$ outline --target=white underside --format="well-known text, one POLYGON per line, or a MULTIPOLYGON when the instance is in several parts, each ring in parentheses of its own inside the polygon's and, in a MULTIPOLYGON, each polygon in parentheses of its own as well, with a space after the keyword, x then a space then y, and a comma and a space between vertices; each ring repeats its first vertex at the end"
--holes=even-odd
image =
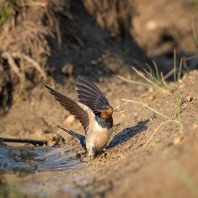
POLYGON ((111 127, 111 129, 103 128, 95 121, 92 127, 91 131, 86 138, 86 147, 89 152, 89 156, 90 156, 96 151, 98 151, 102 149, 108 142, 113 131, 111 127))

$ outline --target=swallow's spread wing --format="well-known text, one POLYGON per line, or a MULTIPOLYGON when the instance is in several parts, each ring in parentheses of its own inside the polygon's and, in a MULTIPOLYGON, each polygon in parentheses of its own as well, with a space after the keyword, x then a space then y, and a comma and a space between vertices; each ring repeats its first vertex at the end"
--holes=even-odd
POLYGON ((77 86, 77 91, 79 99, 79 103, 80 102, 84 104, 90 108, 96 113, 98 112, 98 110, 102 109, 106 106, 110 106, 110 105, 108 101, 104 95, 96 85, 91 82, 91 81, 84 77, 80 76, 77 79, 77 83, 76 88, 77 86))
POLYGON ((89 126, 90 122, 93 122, 94 116, 94 114, 90 108, 80 102, 78 102, 59 92, 52 88, 48 85, 42 82, 46 88, 50 91, 50 93, 54 95, 55 98, 61 105, 78 119, 82 125, 85 131, 85 133, 87 133, 89 126))

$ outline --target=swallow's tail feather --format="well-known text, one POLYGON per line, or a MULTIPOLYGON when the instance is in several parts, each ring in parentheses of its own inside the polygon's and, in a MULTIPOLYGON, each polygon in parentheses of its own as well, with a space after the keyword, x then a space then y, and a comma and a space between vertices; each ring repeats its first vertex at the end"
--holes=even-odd
POLYGON ((86 150, 85 138, 86 137, 82 135, 77 133, 70 130, 68 130, 60 126, 58 126, 58 127, 73 137, 78 140, 82 147, 86 150))

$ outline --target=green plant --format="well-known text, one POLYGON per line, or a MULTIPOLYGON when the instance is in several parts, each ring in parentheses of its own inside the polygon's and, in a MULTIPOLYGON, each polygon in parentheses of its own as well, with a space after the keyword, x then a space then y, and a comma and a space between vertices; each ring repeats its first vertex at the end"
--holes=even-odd
POLYGON ((182 72, 182 68, 184 58, 185 59, 183 56, 180 60, 180 63, 179 68, 177 74, 177 80, 176 78, 175 85, 179 86, 178 85, 178 84, 181 78, 182 72))
POLYGON ((129 46, 125 45, 123 45, 124 52, 128 55, 131 53, 131 48, 130 50, 129 46))
MULTIPOLYGON (((197 32, 195 28, 194 22, 192 22, 192 29, 195 41, 197 46, 198 46, 198 39, 197 32)), ((198 0, 197 1, 198 3, 198 0)))
POLYGON ((175 105, 177 112, 178 120, 180 124, 179 125, 180 129, 184 129, 183 128, 181 117, 181 111, 180 107, 181 103, 181 99, 180 101, 179 99, 175 105))
POLYGON ((11 13, 12 9, 12 5, 8 2, 4 2, 0 4, 0 25, 4 24, 8 19, 11 13))
POLYGON ((143 73, 139 71, 133 67, 132 68, 138 75, 145 79, 148 83, 144 83, 135 81, 133 81, 126 79, 121 76, 117 76, 121 79, 128 82, 145 86, 149 87, 158 88, 164 91, 169 94, 171 92, 169 88, 168 88, 163 76, 162 71, 159 75, 158 69, 155 63, 154 64, 156 72, 153 71, 151 67, 147 64, 146 64, 148 67, 150 72, 149 72, 145 69, 142 70, 146 73, 143 73))
MULTIPOLYGON (((191 177, 186 170, 179 162, 179 161, 173 158, 169 157, 169 162, 171 169, 176 176, 190 189, 191 189, 192 192, 197 196, 198 196, 198 182, 191 177)), ((170 154, 169 155, 170 157, 170 154)))
POLYGON ((188 0, 188 3, 193 4, 197 4, 198 2, 198 0, 188 0))
POLYGON ((181 79, 182 71, 182 67, 184 59, 186 60, 188 60, 183 57, 180 59, 180 64, 178 69, 176 66, 176 50, 174 50, 174 67, 169 73, 164 76, 163 77, 163 73, 158 71, 158 68, 155 62, 153 62, 155 68, 155 72, 151 67, 151 66, 146 63, 147 66, 149 70, 148 72, 146 69, 143 69, 144 73, 143 73, 139 71, 133 67, 132 68, 139 76, 145 79, 148 83, 146 83, 135 81, 129 80, 123 77, 118 75, 119 78, 125 81, 136 84, 142 85, 147 87, 151 87, 159 89, 168 94, 172 94, 172 93, 178 86, 179 80, 181 79), (174 75, 174 82, 175 86, 174 89, 169 88, 166 82, 166 79, 172 75, 174 75))
POLYGON ((156 87, 162 89, 166 91, 168 90, 169 92, 169 89, 164 79, 164 77, 161 71, 160 75, 156 64, 155 63, 154 61, 153 63, 155 67, 155 71, 156 70, 154 74, 154 72, 150 66, 146 63, 147 67, 148 67, 150 72, 149 72, 146 70, 144 70, 147 74, 150 79, 151 83, 152 81, 155 86, 156 84, 156 87))

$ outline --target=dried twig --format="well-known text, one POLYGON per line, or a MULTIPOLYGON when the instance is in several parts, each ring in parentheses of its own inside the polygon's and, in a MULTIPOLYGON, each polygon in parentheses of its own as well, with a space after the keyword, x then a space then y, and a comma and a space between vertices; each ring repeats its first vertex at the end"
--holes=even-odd
POLYGON ((37 2, 33 1, 35 2, 27 2, 23 5, 26 6, 30 6, 28 7, 35 6, 46 7, 47 6, 47 2, 37 2))
POLYGON ((157 85, 153 82, 144 76, 144 74, 136 69, 137 68, 133 67, 132 68, 137 74, 143 78, 148 82, 152 84, 153 86, 157 87, 157 85))
POLYGON ((7 59, 10 66, 13 72, 18 76, 21 81, 23 81, 25 77, 24 78, 24 74, 21 72, 20 71, 14 60, 12 56, 9 52, 3 52, 2 54, 2 58, 7 59))
POLYGON ((22 58, 31 63, 35 68, 36 69, 40 72, 44 79, 46 79, 46 75, 44 71, 42 70, 40 65, 37 63, 39 62, 37 62, 31 58, 30 57, 18 52, 14 52, 13 54, 12 52, 12 56, 15 58, 21 59, 22 58))
POLYGON ((38 140, 24 139, 19 139, 15 138, 17 139, 11 138, 0 138, 0 142, 6 142, 21 143, 29 143, 35 145, 33 146, 39 145, 40 146, 47 145, 47 142, 49 141, 43 140, 38 140))
POLYGON ((62 51, 61 46, 62 42, 60 30, 59 25, 60 27, 60 18, 56 19, 58 18, 54 17, 55 24, 57 37, 58 41, 58 48, 60 52, 62 51))
POLYGON ((161 79, 163 83, 167 88, 168 86, 165 80, 162 72, 160 72, 161 79))
POLYGON ((164 124, 168 122, 172 122, 172 120, 167 120, 163 122, 154 130, 154 131, 147 142, 145 144, 143 147, 143 148, 150 142, 154 135, 160 127, 164 124))
POLYGON ((148 104, 144 104, 144 103, 138 101, 125 99, 120 99, 127 102, 131 102, 135 103, 140 104, 145 107, 146 107, 154 112, 159 115, 163 117, 177 125, 181 128, 181 124, 182 125, 180 121, 176 120, 173 120, 172 118, 165 115, 149 106, 148 104))

